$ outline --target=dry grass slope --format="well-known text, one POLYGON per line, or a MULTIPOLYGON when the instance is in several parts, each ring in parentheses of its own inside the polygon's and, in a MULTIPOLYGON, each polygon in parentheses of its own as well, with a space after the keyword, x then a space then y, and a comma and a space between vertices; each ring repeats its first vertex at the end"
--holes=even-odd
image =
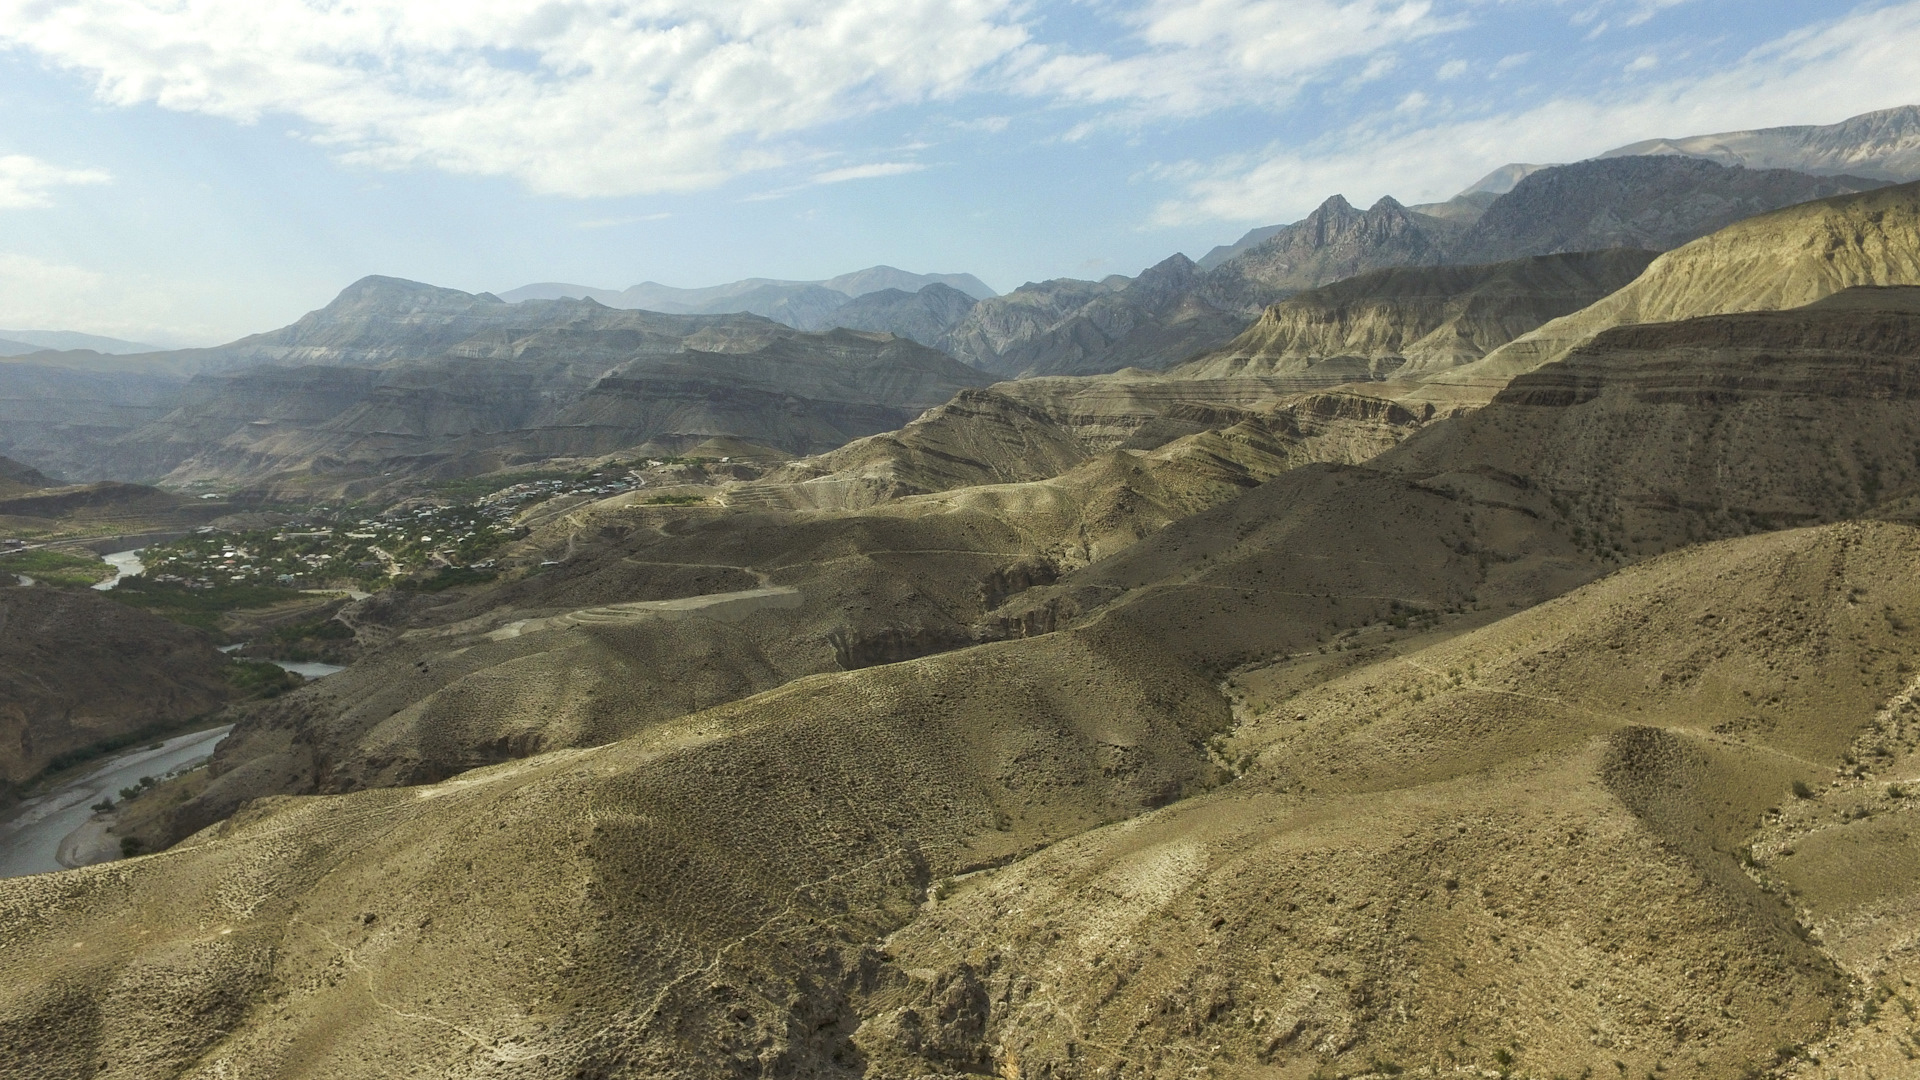
POLYGON ((1614 326, 1677 321, 1709 315, 1796 308, 1854 286, 1920 285, 1920 184, 1905 185, 1812 202, 1747 219, 1659 257, 1633 283, 1586 309, 1550 322, 1468 366, 1431 376, 1432 394, 1467 394, 1483 401, 1515 376, 1553 362, 1601 332, 1614 326))

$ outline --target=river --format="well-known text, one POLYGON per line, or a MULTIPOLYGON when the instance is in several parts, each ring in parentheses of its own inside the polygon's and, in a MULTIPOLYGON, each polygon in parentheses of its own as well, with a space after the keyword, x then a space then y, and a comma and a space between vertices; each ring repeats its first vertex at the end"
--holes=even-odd
POLYGON ((142 776, 160 777, 169 772, 183 769, 209 758, 219 740, 232 730, 231 725, 179 736, 164 741, 158 749, 141 749, 122 754, 43 795, 26 801, 0 822, 0 877, 15 877, 63 869, 57 857, 62 840, 87 824, 94 814, 90 806, 111 795, 118 802, 118 790, 136 785, 142 776))
POLYGON ((317 662, 300 662, 267 660, 285 670, 301 675, 309 680, 323 677, 344 670, 343 666, 317 662))
POLYGON ((106 554, 100 557, 116 569, 115 577, 91 586, 96 590, 104 591, 114 589, 122 578, 142 575, 146 567, 139 557, 139 549, 106 554))

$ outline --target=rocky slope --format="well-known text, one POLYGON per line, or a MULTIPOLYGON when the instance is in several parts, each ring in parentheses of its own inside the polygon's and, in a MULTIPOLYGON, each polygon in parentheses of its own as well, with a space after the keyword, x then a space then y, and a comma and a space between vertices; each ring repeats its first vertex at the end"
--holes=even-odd
MULTIPOLYGON (((906 497, 990 485, 1025 484, 1059 478, 1087 465, 1082 480, 1062 479, 1064 484, 1097 483, 1105 476, 1102 459, 1159 452, 1174 455, 1222 451, 1218 438, 1256 448, 1260 462, 1242 462, 1258 481, 1310 461, 1358 462, 1371 458, 1417 428, 1423 418, 1385 400, 1357 395, 1275 392, 1263 379, 1137 380, 1111 375, 1092 387, 1075 380, 1028 380, 965 392, 898 431, 869 437, 837 450, 788 464, 758 481, 739 485, 725 495, 731 503, 799 509, 859 509, 906 497)), ((1138 522, 1135 537, 1166 522, 1138 522)))
POLYGON ((1545 168, 1529 174, 1508 193, 1495 200, 1447 252, 1449 262, 1489 263, 1532 255, 1624 248, 1666 251, 1749 217, 1791 205, 1883 187, 1886 182, 1850 176, 1814 176, 1782 169, 1756 170, 1679 157, 1627 157, 1545 168))
POLYGON ((1176 380, 1256 375, 1303 375, 1348 367, 1347 379, 1406 378, 1470 362, 1552 319, 1584 309, 1634 280, 1654 258, 1653 252, 1617 249, 1589 253, 1546 256, 1480 266, 1391 269, 1365 274, 1304 293, 1270 307, 1250 329, 1218 351, 1169 369, 1165 377, 1176 380))
POLYGON ((1789 169, 1817 175, 1849 174, 1898 182, 1920 181, 1920 106, 1910 105, 1858 115, 1836 124, 1781 127, 1670 139, 1662 138, 1638 142, 1607 153, 1603 157, 1656 155, 1690 157, 1754 169, 1789 169))
POLYGON ((1391 198, 1383 198, 1363 213, 1336 195, 1302 221, 1284 229, 1209 273, 1204 295, 1221 307, 1251 316, 1279 297, 1388 267, 1427 266, 1449 261, 1449 252, 1459 233, 1458 224, 1411 211, 1391 198))
POLYGON ((117 474, 106 467, 112 441, 172 410, 187 382, 183 376, 155 373, 92 371, 47 363, 50 354, 40 353, 27 360, 0 360, 0 453, 28 462, 51 475, 93 479, 117 474))
POLYGON ((10 573, 0 580, 0 802, 61 755, 151 727, 177 723, 219 708, 231 692, 222 673, 228 662, 202 633, 110 601, 90 590, 16 586, 10 573))
POLYGON ((1028 285, 981 304, 949 334, 942 347, 968 363, 1000 375, 1094 373, 1132 366, 1159 369, 1225 345, 1268 306, 1304 291, 1385 269, 1488 264, 1532 256, 1621 248, 1666 251, 1750 216, 1797 203, 1881 186, 1884 182, 1845 176, 1821 177, 1779 170, 1754 171, 1686 158, 1636 157, 1527 169, 1504 193, 1477 192, 1456 204, 1409 208, 1387 197, 1363 212, 1336 195, 1299 223, 1252 231, 1238 245, 1210 253, 1203 267, 1176 256, 1131 279, 1117 276, 1098 282, 1060 280, 1028 285))
MULTIPOLYGON (((1850 856, 1890 869, 1910 858, 1914 803, 1880 779, 1912 771, 1911 632, 1887 620, 1920 600, 1907 581, 1920 541, 1909 526, 1840 527, 1727 542, 1655 561, 1447 643, 1384 658, 1318 686, 1306 662, 1280 662, 1259 675, 1295 686, 1243 718, 1218 751, 1242 775, 1226 788, 949 885, 888 940, 854 1043, 880 1075, 1017 1067, 1027 1076, 1174 1075, 1199 1060, 1222 1072, 1392 1074, 1470 1070, 1535 1075, 1739 1076, 1797 1056, 1797 1045, 1858 1024, 1854 996, 1914 968, 1878 915, 1910 925, 1912 880, 1870 870, 1866 881, 1838 868, 1850 856), (1868 773, 1849 767, 1862 743, 1883 747, 1868 773)), ((1904 1067, 1890 1030, 1877 1047, 1894 1073, 1904 1067)))
POLYGON ((1437 392, 1474 396, 1494 393, 1516 375, 1549 363, 1606 329, 1620 325, 1669 321, 1713 314, 1798 307, 1856 285, 1920 285, 1920 185, 1910 184, 1800 205, 1746 220, 1662 256, 1629 286, 1583 310, 1548 323, 1468 366, 1433 376, 1428 382, 1437 392))
POLYGON ((1134 365, 1158 367, 1211 346, 1238 331, 1244 319, 1202 299, 1196 292, 1205 277, 1185 256, 1176 255, 1130 279, 1117 275, 1095 282, 1062 279, 1025 285, 1009 294, 982 302, 946 334, 941 345, 947 352, 983 370, 1006 376, 1100 373, 1134 365))
POLYGON ((52 481, 37 470, 9 458, 0 457, 0 496, 12 496, 52 485, 52 481))
MULTIPOLYGON (((1886 613, 1914 610, 1915 530, 1886 525, 1767 535, 1670 556, 1476 632, 1316 678, 1288 660, 1259 674, 1300 686, 1235 721, 1212 686, 1131 634, 1077 631, 826 677, 660 725, 623 743, 500 766, 426 788, 264 803, 173 851, 116 866, 0 883, 0 1018, 11 1044, 51 1067, 108 1061, 107 1075, 180 1075, 201 1061, 361 1077, 417 1066, 547 1076, 634 1070, 667 1077, 859 1069, 886 1076, 1018 1069, 1057 1075, 1184 1075, 1196 1059, 1221 1067, 1389 1072, 1414 1068, 1630 1069, 1719 1078, 1774 1059, 1775 1048, 1859 1032, 1855 996, 1909 961, 1857 914, 1905 905, 1913 883, 1896 873, 1818 888, 1819 870, 1877 843, 1904 852, 1910 800, 1886 786, 1913 754, 1902 702, 1912 633, 1886 613), (187 1007, 214 1024, 160 1026, 187 1007), (99 1024, 60 1023, 78 1008, 99 1024)), ((1282 583, 1214 571, 1209 584, 1279 597, 1282 583)))
POLYGON ((885 289, 861 295, 835 310, 830 317, 831 325, 852 329, 895 334, 937 348, 947 333, 964 319, 980 301, 959 290, 937 282, 912 292, 895 289, 885 289))

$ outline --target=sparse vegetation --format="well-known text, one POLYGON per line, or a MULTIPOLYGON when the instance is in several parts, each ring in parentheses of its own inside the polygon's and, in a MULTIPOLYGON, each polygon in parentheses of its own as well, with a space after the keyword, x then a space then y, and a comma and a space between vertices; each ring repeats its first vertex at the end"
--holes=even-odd
POLYGON ((214 585, 198 588, 176 582, 161 582, 148 577, 126 578, 114 589, 105 594, 116 602, 143 609, 171 620, 211 632, 217 631, 221 617, 230 611, 263 609, 301 598, 302 594, 293 589, 271 585, 237 584, 214 585))
POLYGON ((88 587, 113 577, 115 570, 97 556, 45 549, 38 549, 0 555, 0 573, 29 576, 40 583, 62 587, 88 587))
POLYGON ((275 698, 305 682, 303 678, 275 664, 264 661, 234 659, 227 668, 227 678, 237 691, 246 696, 275 698))

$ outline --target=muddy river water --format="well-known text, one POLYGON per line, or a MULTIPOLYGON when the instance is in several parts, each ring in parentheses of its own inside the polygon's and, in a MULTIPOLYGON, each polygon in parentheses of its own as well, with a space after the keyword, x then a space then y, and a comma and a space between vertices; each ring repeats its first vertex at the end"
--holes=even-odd
POLYGON ((210 757, 217 743, 231 730, 231 725, 179 736, 164 741, 158 749, 143 748, 118 755, 48 793, 27 801, 0 820, 0 877, 14 877, 63 869, 57 855, 63 840, 88 824, 94 813, 89 807, 110 796, 117 801, 119 789, 136 785, 143 776, 159 778, 169 772, 187 768, 210 757))

